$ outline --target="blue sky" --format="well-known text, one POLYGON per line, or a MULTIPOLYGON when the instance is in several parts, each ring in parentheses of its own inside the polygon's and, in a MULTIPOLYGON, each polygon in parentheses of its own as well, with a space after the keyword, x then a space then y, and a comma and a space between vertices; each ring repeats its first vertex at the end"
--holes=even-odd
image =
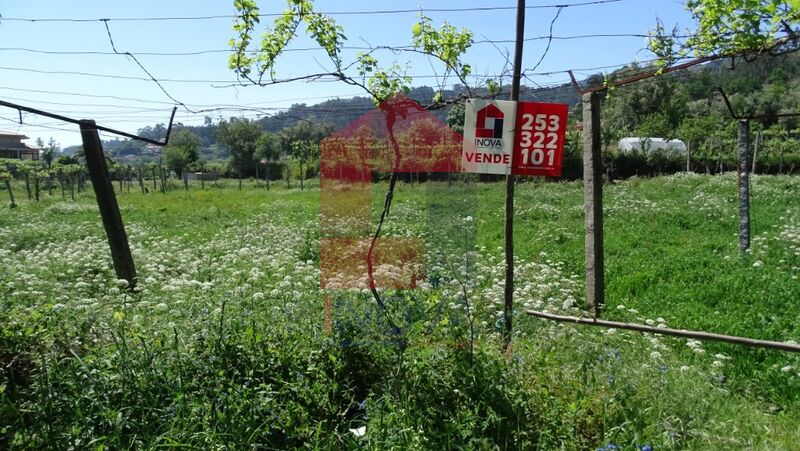
MULTIPOLYGON (((99 124, 132 132, 144 126, 167 121, 173 102, 153 81, 58 73, 51 72, 77 72, 139 78, 148 78, 135 62, 123 55, 101 54, 112 50, 103 21, 76 22, 32 22, 7 19, 111 19, 107 22, 117 50, 133 52, 148 71, 162 81, 165 91, 194 110, 223 107, 229 110, 196 114, 179 107, 176 120, 187 124, 201 124, 207 114, 213 118, 236 116, 257 117, 258 113, 235 110, 242 105, 272 111, 297 103, 314 104, 332 97, 351 97, 362 92, 339 82, 300 82, 264 87, 230 87, 236 77, 227 67, 228 40, 233 37, 231 17, 196 20, 120 20, 128 18, 185 17, 233 15, 232 1, 186 0, 122 2, 118 1, 8 0, 0 4, 0 60, 0 99, 73 117, 95 119, 99 124), (146 53, 182 53, 207 52, 195 55, 154 55, 146 53), (87 54, 63 54, 43 52, 102 52, 87 54)), ((611 3, 563 8, 552 28, 556 38, 604 34, 646 34, 659 18, 668 26, 691 27, 691 20, 679 0, 623 0, 611 3)), ((569 81, 563 70, 573 69, 580 80, 593 73, 610 71, 614 68, 592 69, 652 59, 641 36, 555 39, 535 73, 550 72, 554 74, 529 76, 528 84, 550 85, 569 81)), ((512 41, 515 34, 515 1, 347 1, 315 1, 318 11, 341 12, 410 9, 497 7, 510 8, 491 11, 427 12, 437 26, 444 21, 473 30, 475 40, 512 41)), ((409 45, 416 12, 388 14, 338 14, 334 16, 348 37, 347 46, 409 45)), ((22 126, 16 111, 0 107, 0 129, 22 133, 32 138, 55 139, 63 146, 81 143, 77 127, 25 113, 22 126)), ((505 64, 504 52, 513 53, 513 43, 476 43, 464 58, 479 76, 500 74, 505 64)), ((327 56, 320 50, 300 50, 285 54, 277 69, 281 78, 324 71, 327 56)), ((385 51, 376 55, 382 65, 408 64, 409 74, 417 77, 413 85, 435 85, 442 68, 422 58, 385 51)), ((527 10, 525 36, 530 39, 547 35, 557 8, 532 8, 527 10)), ((547 42, 544 38, 526 41, 522 68, 530 70, 543 55, 547 42)), ((528 7, 580 3, 586 0, 527 0, 528 7)), ((281 12, 284 1, 259 1, 262 14, 281 12)), ((298 37, 289 48, 303 49, 316 46, 303 37, 298 37)), ((351 62, 357 51, 347 51, 343 60, 351 62)), ((262 26, 271 21, 265 17, 262 26)))

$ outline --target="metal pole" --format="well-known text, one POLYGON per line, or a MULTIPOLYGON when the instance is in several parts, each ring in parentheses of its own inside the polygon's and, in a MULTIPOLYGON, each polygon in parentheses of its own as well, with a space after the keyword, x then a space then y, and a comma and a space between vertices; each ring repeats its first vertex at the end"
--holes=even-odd
MULTIPOLYGON (((510 345, 512 330, 514 275, 513 217, 514 211, 514 176, 510 173, 513 166, 513 151, 509 171, 506 176, 505 193, 505 210, 504 219, 505 265, 504 310, 504 320, 505 324, 504 341, 506 348, 510 345)), ((525 9, 525 0, 518 0, 517 9, 516 34, 513 74, 510 101, 519 101, 522 57, 524 37, 525 9)))

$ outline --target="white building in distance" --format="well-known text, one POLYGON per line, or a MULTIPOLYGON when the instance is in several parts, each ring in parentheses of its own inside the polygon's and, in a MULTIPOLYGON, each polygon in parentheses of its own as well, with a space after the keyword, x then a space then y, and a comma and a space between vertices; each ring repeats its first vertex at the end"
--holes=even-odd
POLYGON ((619 140, 618 145, 619 152, 623 154, 628 154, 635 151, 647 154, 660 151, 666 153, 678 155, 687 153, 687 146, 683 141, 675 139, 671 140, 665 140, 664 138, 652 137, 627 137, 619 140))

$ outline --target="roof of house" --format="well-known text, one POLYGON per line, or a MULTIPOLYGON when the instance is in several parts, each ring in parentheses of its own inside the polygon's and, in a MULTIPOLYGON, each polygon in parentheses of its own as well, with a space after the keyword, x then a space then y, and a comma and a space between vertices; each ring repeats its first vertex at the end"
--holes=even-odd
POLYGON ((22 139, 30 139, 27 136, 12 132, 1 130, 0 131, 0 136, 18 137, 22 139))

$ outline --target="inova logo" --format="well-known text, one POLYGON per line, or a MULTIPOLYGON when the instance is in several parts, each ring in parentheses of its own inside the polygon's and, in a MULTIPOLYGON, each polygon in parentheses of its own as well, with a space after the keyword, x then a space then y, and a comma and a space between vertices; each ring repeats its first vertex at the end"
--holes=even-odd
POLYGON ((503 129, 504 114, 495 104, 490 104, 477 112, 477 120, 475 134, 475 146, 479 148, 497 148, 502 147, 503 143, 502 137, 503 129))

